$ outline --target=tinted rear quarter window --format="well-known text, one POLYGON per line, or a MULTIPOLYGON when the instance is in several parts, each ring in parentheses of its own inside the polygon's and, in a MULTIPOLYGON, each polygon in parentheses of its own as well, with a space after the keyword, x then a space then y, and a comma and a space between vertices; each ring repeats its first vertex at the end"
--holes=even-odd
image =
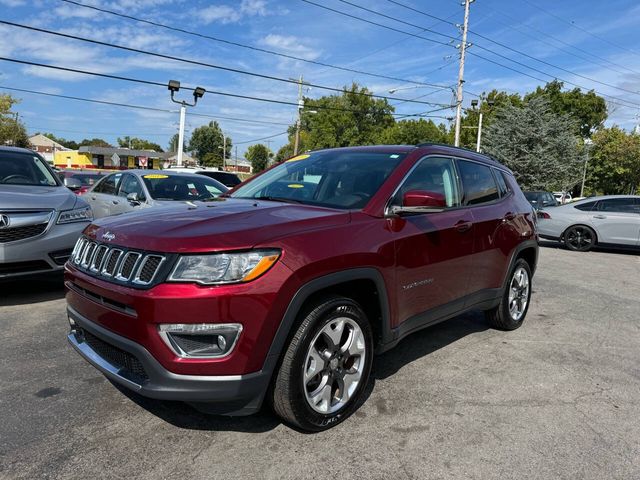
POLYGON ((464 191, 464 203, 468 205, 476 205, 496 201, 499 197, 498 188, 490 167, 478 163, 466 161, 459 161, 459 169, 464 191))
POLYGON ((591 211, 591 210, 597 202, 595 201, 591 201, 593 202, 589 202, 578 205, 574 205, 574 208, 583 211, 591 211))
POLYGON ((497 183, 501 198, 507 196, 511 191, 505 178, 503 172, 495 169, 493 169, 497 183))

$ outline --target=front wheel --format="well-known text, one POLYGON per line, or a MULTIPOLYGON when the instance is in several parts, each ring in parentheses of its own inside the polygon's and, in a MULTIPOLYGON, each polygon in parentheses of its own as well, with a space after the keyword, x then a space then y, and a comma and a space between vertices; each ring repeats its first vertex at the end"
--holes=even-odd
POLYGON ((357 303, 345 297, 332 296, 319 301, 305 316, 288 346, 273 386, 273 407, 277 414, 285 421, 307 431, 319 431, 327 429, 344 420, 357 409, 369 377, 373 354, 373 336, 367 317, 357 303))
POLYGON ((531 271, 528 263, 522 259, 518 259, 515 263, 510 273, 509 279, 502 298, 500 304, 496 307, 486 312, 486 316, 490 324, 495 328, 503 330, 515 330, 521 326, 527 313, 530 301, 531 293, 531 271))
POLYGON ((584 252, 588 251, 595 245, 596 237, 594 230, 586 226, 576 225, 567 229, 564 235, 564 243, 570 250, 584 252))

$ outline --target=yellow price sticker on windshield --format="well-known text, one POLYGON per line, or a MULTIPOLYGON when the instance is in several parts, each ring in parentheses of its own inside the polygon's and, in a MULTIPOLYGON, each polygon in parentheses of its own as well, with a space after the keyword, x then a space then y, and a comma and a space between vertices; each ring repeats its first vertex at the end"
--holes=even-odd
POLYGON ((304 188, 304 185, 300 184, 290 184, 289 183, 288 188, 304 188))
POLYGON ((169 176, 168 175, 158 174, 147 174, 149 175, 144 175, 144 178, 149 179, 162 179, 169 178, 169 176))
POLYGON ((292 162, 302 160, 310 157, 310 155, 308 154, 302 154, 304 155, 299 155, 290 159, 287 160, 287 162, 292 162))

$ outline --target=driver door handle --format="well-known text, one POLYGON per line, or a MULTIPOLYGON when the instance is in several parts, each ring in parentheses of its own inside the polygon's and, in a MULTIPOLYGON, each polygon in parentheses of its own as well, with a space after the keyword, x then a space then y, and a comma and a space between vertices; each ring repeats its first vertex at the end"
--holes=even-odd
POLYGON ((114 200, 112 200, 112 202, 114 205, 118 205, 120 203, 118 201, 114 200))
POLYGON ((471 221, 459 220, 454 226, 455 229, 460 233, 464 233, 471 229, 472 225, 473 225, 471 221))
POLYGON ((598 219, 605 219, 608 217, 604 215, 594 215, 593 218, 598 219))

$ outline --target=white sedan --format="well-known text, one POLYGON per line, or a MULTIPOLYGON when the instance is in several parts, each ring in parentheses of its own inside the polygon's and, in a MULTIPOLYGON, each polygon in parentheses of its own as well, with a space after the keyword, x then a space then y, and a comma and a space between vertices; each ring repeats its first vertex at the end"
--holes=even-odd
POLYGON ((588 251, 596 245, 635 248, 640 247, 640 196, 602 196, 589 198, 538 212, 538 233, 541 238, 562 241, 570 250, 579 251, 588 251))

